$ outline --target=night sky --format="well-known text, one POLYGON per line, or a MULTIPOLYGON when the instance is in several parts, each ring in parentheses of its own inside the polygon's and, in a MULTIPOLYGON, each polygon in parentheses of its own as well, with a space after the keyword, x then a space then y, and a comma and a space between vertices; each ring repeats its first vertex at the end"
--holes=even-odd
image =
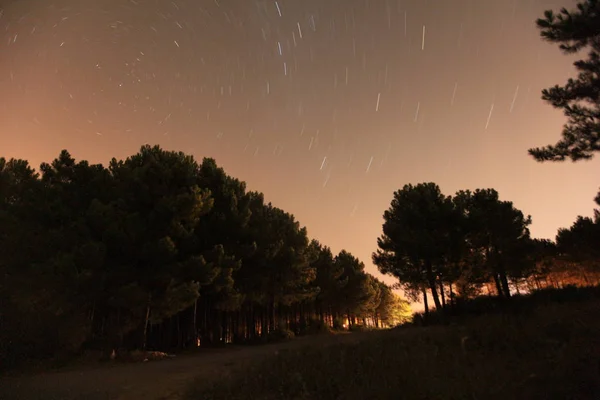
POLYGON ((274 205, 294 214, 311 235, 338 251, 344 247, 365 262, 370 273, 377 271, 370 262, 393 192, 407 183, 437 182, 446 195, 461 189, 492 188, 533 218, 532 236, 553 239, 558 228, 570 226, 578 214, 591 216, 600 178, 598 160, 578 163, 539 164, 527 155, 527 148, 556 143, 565 117, 540 99, 540 89, 565 82, 574 73, 573 58, 562 55, 556 45, 542 42, 534 22, 547 8, 573 7, 572 0, 268 0, 36 0, 4 1, 0 19, 0 156, 26 158, 36 167, 68 149, 75 158, 106 164, 112 157, 123 158, 138 151, 145 142, 193 154, 198 160, 210 156, 231 175, 247 182, 249 189, 261 191, 274 205))

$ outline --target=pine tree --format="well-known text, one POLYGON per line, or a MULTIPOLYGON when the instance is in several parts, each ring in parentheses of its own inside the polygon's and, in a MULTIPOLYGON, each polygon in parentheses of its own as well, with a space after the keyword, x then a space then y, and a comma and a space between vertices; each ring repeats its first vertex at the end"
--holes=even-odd
POLYGON ((456 217, 451 199, 442 194, 438 185, 434 183, 422 183, 415 186, 409 184, 394 193, 394 197, 389 208, 384 214, 383 234, 377 241, 379 249, 373 254, 373 261, 381 273, 389 274, 397 278, 405 289, 413 290, 419 287, 423 292, 425 302, 425 288, 429 289, 437 309, 441 309, 442 305, 439 289, 439 279, 444 269, 452 243, 451 232, 454 228, 456 217))
POLYGON ((537 26, 541 31, 541 35, 546 41, 559 44, 560 49, 566 54, 575 54, 589 49, 587 59, 578 60, 574 64, 578 72, 577 79, 570 78, 564 86, 556 86, 542 91, 542 99, 549 103, 555 108, 562 109, 568 120, 562 131, 562 138, 557 144, 544 147, 530 149, 529 153, 538 161, 564 161, 567 157, 574 161, 593 158, 594 152, 600 151, 600 0, 586 0, 577 4, 577 10, 569 11, 563 7, 557 15, 551 10, 545 11, 545 18, 537 20, 537 26))
POLYGON ((478 256, 478 261, 472 260, 483 269, 483 277, 494 281, 499 296, 510 297, 510 290, 509 279, 520 274, 525 265, 525 255, 523 251, 530 239, 528 227, 531 223, 531 217, 525 215, 519 210, 514 207, 512 202, 500 200, 498 192, 493 189, 478 189, 474 192, 461 191, 456 194, 456 202, 467 206, 464 211, 468 226, 467 241, 473 254, 478 256))

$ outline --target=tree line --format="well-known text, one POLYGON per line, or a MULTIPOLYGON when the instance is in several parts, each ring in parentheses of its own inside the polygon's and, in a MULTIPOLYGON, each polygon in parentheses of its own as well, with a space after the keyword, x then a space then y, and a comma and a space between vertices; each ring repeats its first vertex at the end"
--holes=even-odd
POLYGON ((321 329, 367 325, 383 327, 398 324, 407 314, 407 304, 390 287, 364 271, 364 264, 346 250, 334 255, 329 247, 308 238, 307 232, 292 215, 266 202, 262 194, 246 190, 246 184, 228 175, 209 157, 198 163, 191 156, 146 145, 136 154, 124 160, 113 159, 107 167, 76 160, 65 150, 53 162, 41 164, 39 174, 24 160, 0 160, 0 322, 0 352, 10 363, 24 357, 41 357, 88 348, 105 349, 126 348, 179 349, 190 346, 250 342, 290 333, 300 334, 321 329))
MULTIPOLYGON (((406 186, 395 192, 390 207, 384 214, 383 234, 378 240, 378 249, 373 255, 373 261, 382 273, 397 277, 400 285, 411 298, 421 297, 428 312, 428 298, 432 298, 436 308, 440 309, 460 298, 470 298, 483 294, 494 293, 501 297, 510 297, 512 293, 570 284, 591 285, 600 283, 600 210, 595 210, 595 218, 579 217, 571 228, 559 230, 555 241, 531 238, 528 227, 532 221, 531 216, 526 216, 509 201, 501 200, 495 189, 462 190, 451 196, 445 196, 434 182, 406 186)), ((595 200, 600 207, 600 193, 595 200)))

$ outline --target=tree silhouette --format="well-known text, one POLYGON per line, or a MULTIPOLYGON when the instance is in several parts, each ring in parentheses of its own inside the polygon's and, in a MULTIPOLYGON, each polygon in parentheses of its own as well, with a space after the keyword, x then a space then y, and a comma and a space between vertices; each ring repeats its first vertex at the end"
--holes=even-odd
POLYGON ((463 212, 468 226, 466 239, 473 256, 472 260, 483 268, 484 272, 483 277, 493 279, 499 296, 510 297, 509 278, 520 274, 523 260, 526 255, 523 251, 529 240, 529 232, 527 226, 531 224, 531 217, 525 217, 522 212, 516 209, 511 202, 499 200, 498 193, 492 189, 479 189, 474 192, 466 191, 459 191, 456 196, 457 202, 464 205, 463 212))
POLYGON ((539 148, 530 149, 529 153, 538 161, 562 161, 569 157, 572 161, 592 158, 595 152, 600 151, 600 0, 586 0, 577 4, 576 10, 570 11, 564 8, 557 14, 551 10, 546 11, 543 19, 538 19, 537 24, 543 38, 552 43, 558 43, 561 50, 567 54, 574 54, 589 49, 587 59, 578 60, 574 64, 578 72, 577 79, 571 79, 563 86, 557 86, 542 91, 542 99, 556 108, 562 109, 568 120, 562 131, 562 138, 557 144, 539 148))
POLYGON ((378 240, 379 250, 373 254, 373 261, 382 273, 394 275, 409 290, 419 286, 423 291, 424 297, 426 301, 425 287, 430 290, 436 308, 440 309, 442 305, 440 299, 439 280, 448 261, 449 250, 452 246, 452 223, 456 220, 451 199, 444 196, 437 185, 433 183, 423 183, 415 186, 411 185, 405 185, 402 190, 396 191, 390 207, 384 214, 383 234, 378 240))
POLYGON ((228 176, 223 169, 218 167, 215 160, 206 158, 201 163, 197 182, 198 186, 210 191, 213 205, 208 213, 200 219, 195 229, 194 242, 189 244, 191 249, 198 248, 203 249, 202 257, 214 267, 216 275, 214 280, 200 289, 200 297, 191 310, 193 320, 190 328, 193 338, 197 340, 199 336, 202 343, 209 344, 218 342, 223 334, 221 321, 225 313, 239 310, 244 300, 243 291, 237 286, 234 278, 242 266, 242 258, 251 251, 249 244, 243 240, 250 218, 249 197, 246 192, 244 183, 228 176))
POLYGON ((325 315, 329 314, 333 320, 345 311, 339 306, 342 304, 341 297, 344 288, 350 279, 344 273, 343 265, 335 260, 330 248, 321 244, 317 240, 312 240, 309 246, 309 251, 313 253, 312 260, 312 265, 316 272, 316 276, 314 282, 315 287, 319 289, 315 299, 315 312, 321 320, 325 320, 325 315))
MULTIPOLYGON (((600 210, 595 209, 593 218, 578 216, 570 228, 560 228, 556 236, 556 243, 545 240, 534 240, 535 246, 530 256, 535 264, 533 271, 529 271, 528 286, 538 288, 547 286, 552 287, 559 287, 563 285, 591 285, 600 283, 600 210)), ((596 196, 596 204, 600 205, 600 196, 596 196)))
MULTIPOLYGON (((595 209, 593 218, 578 216, 576 220, 569 229, 559 229, 556 239, 559 252, 574 261, 588 263, 593 263, 600 266, 600 210, 595 209)), ((600 207, 600 195, 596 198, 596 202, 600 207)))
POLYGON ((335 258, 334 262, 337 268, 339 268, 343 271, 342 275, 342 279, 347 281, 340 294, 340 307, 347 320, 348 326, 356 325, 356 318, 361 311, 361 306, 363 302, 370 300, 371 295, 370 290, 372 289, 369 285, 367 276, 364 272, 364 264, 350 253, 343 249, 335 258))
POLYGON ((197 248, 195 254, 187 254, 179 249, 183 244, 193 239, 195 229, 201 217, 209 211, 213 204, 209 191, 200 188, 196 185, 198 166, 194 159, 181 153, 168 152, 157 147, 143 146, 139 153, 122 161, 112 160, 109 167, 117 189, 125 195, 107 204, 113 216, 109 229, 114 237, 108 252, 112 266, 119 266, 121 278, 117 286, 123 289, 114 295, 117 302, 131 312, 135 321, 142 317, 142 348, 146 347, 149 323, 159 323, 165 318, 178 313, 194 303, 199 295, 200 284, 207 284, 218 276, 219 269, 204 261, 197 248))
POLYGON ((444 196, 435 183, 422 183, 415 186, 407 185, 395 193, 389 209, 384 214, 383 234, 378 240, 379 249, 373 254, 373 261, 382 273, 393 275, 399 280, 399 285, 411 299, 416 299, 418 292, 422 295, 426 314, 429 308, 426 287, 430 292, 437 309, 455 304, 456 297, 469 298, 479 295, 484 287, 492 281, 499 296, 510 297, 511 293, 510 282, 518 288, 518 282, 529 278, 538 273, 538 265, 542 260, 546 242, 530 239, 528 227, 531 222, 530 216, 526 217, 508 201, 501 201, 497 192, 492 189, 478 189, 474 191, 458 191, 454 197, 444 196))

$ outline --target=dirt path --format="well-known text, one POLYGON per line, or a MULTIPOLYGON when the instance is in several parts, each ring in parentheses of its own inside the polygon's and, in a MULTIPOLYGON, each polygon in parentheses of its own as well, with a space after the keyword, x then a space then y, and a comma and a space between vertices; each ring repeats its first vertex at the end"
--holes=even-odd
POLYGON ((0 378, 0 399, 63 400, 85 399, 90 400, 121 399, 125 400, 178 399, 188 385, 198 377, 204 377, 209 381, 213 381, 237 366, 269 354, 305 346, 325 346, 337 343, 360 340, 365 334, 355 333, 342 335, 302 337, 288 342, 261 346, 232 348, 217 350, 210 350, 202 354, 183 355, 168 360, 131 364, 121 364, 76 370, 51 372, 37 375, 0 378))

